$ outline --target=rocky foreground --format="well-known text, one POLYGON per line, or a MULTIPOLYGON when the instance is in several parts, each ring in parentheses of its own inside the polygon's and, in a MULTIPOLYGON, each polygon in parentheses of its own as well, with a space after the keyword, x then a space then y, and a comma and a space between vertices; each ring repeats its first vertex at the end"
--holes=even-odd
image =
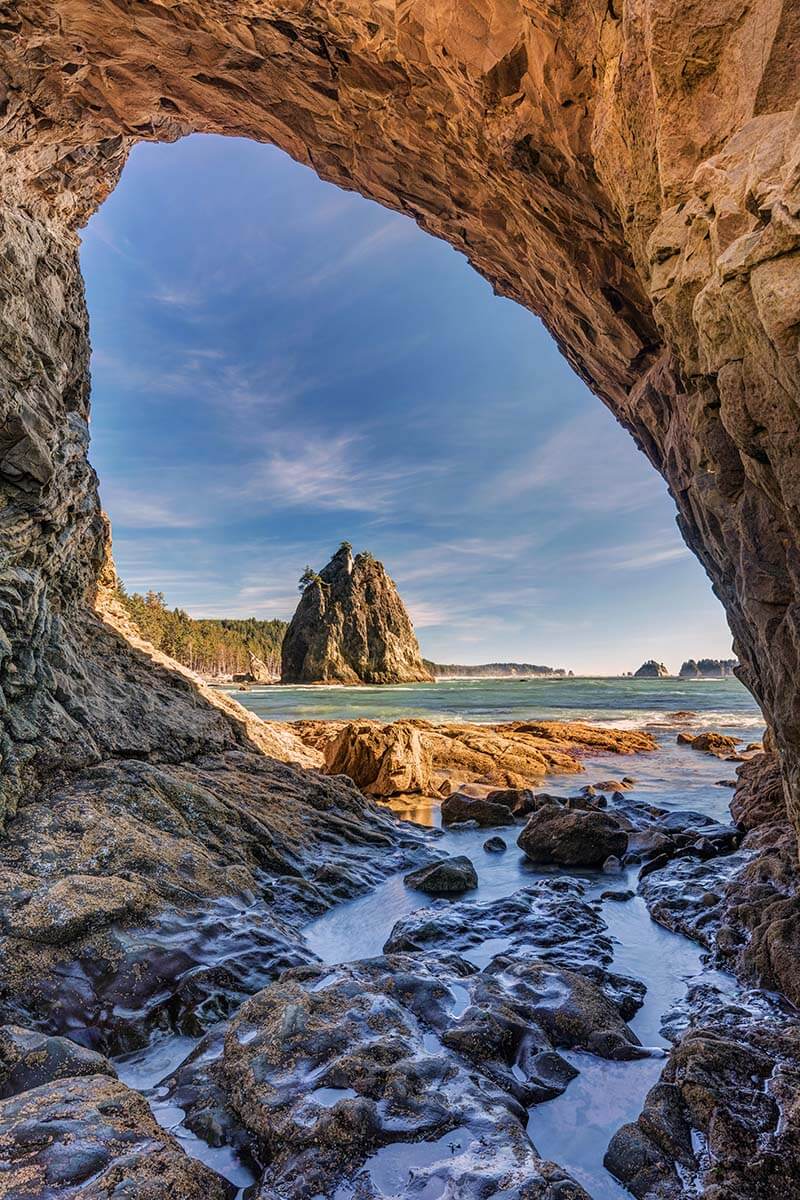
POLYGON ((315 765, 329 774, 349 776, 367 795, 384 798, 402 795, 445 796, 467 783, 522 788, 551 774, 570 774, 583 772, 582 758, 591 753, 631 754, 656 750, 657 743, 652 733, 561 721, 521 721, 498 724, 436 723, 416 718, 387 723, 367 720, 345 721, 298 721, 281 728, 287 734, 297 737, 307 752, 316 753, 315 765))
MULTIPOLYGON (((399 821, 342 775, 299 770, 244 751, 202 757, 176 768, 131 761, 64 779, 10 822, 0 882, 8 902, 3 913, 0 1050, 0 1194, 19 1200, 78 1196, 93 1200, 230 1199, 235 1187, 182 1146, 226 1147, 251 1173, 257 1200, 305 1200, 312 1195, 354 1200, 451 1194, 467 1200, 587 1200, 589 1194, 564 1168, 540 1155, 527 1131, 528 1113, 563 1093, 578 1071, 572 1051, 621 1063, 650 1056, 629 1024, 646 996, 640 979, 617 972, 601 903, 628 899, 614 879, 633 868, 653 919, 699 942, 721 969, 738 975, 740 987, 698 986, 666 1020, 674 1046, 638 1120, 613 1135, 606 1165, 639 1199, 785 1200, 800 1183, 800 1027, 790 1003, 800 1001, 794 967, 800 947, 797 854, 774 758, 760 753, 740 766, 730 823, 718 824, 699 813, 662 809, 638 797, 632 778, 596 780, 565 797, 518 784, 471 789, 463 780, 499 747, 499 770, 581 767, 580 754, 645 752, 652 736, 546 722, 489 727, 478 747, 470 729, 403 721, 399 741, 415 736, 466 790, 450 789, 441 804, 446 827, 487 829, 486 855, 521 853, 530 864, 554 872, 498 901, 469 900, 478 877, 470 859, 443 859, 431 834, 399 821), (323 966, 302 937, 306 921, 399 871, 409 887, 452 897, 447 904, 417 910, 394 925, 378 957, 323 966), (151 1095, 156 1111, 171 1113, 172 1134, 156 1123, 145 1100, 116 1077, 127 1054, 182 1038, 191 1052, 151 1095), (572 868, 601 870, 606 892, 557 872, 572 868)), ((298 729, 332 771, 341 752, 368 763, 385 743, 385 726, 298 729)))

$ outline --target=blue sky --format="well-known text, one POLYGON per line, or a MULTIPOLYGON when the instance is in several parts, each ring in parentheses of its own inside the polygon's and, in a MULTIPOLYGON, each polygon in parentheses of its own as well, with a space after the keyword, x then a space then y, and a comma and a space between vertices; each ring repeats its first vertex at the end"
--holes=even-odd
POLYGON ((237 140, 196 136, 170 146, 138 145, 118 187, 84 232, 82 254, 93 339, 92 457, 112 521, 117 569, 130 589, 155 588, 195 616, 290 616, 297 599, 296 582, 306 563, 320 568, 343 538, 381 558, 401 588, 425 654, 442 661, 524 660, 604 673, 633 669, 652 656, 676 669, 684 657, 730 654, 730 636, 709 582, 680 539, 664 484, 607 411, 572 374, 538 319, 511 302, 497 298, 461 255, 420 231, 410 220, 323 182, 275 149, 237 140))

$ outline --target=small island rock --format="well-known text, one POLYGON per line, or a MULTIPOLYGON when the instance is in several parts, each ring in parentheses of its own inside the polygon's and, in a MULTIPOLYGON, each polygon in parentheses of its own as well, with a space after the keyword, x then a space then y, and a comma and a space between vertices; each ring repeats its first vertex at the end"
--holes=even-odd
POLYGON ((433 677, 424 665, 413 627, 395 585, 379 562, 366 552, 354 557, 348 542, 343 544, 320 574, 310 572, 297 608, 285 635, 282 647, 281 683, 390 684, 412 682, 433 682, 433 677))
POLYGON ((634 678, 668 678, 670 673, 666 665, 655 660, 651 659, 642 664, 638 670, 634 673, 634 678))

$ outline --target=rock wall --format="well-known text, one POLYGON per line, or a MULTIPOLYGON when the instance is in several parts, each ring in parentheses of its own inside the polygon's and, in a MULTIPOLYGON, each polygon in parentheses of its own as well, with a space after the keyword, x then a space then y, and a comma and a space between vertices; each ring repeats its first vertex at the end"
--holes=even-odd
POLYGON ((403 0, 398 4, 252 1, 232 8, 220 0, 186 0, 180 6, 119 0, 20 0, 0 4, 0 184, 2 195, 0 515, 4 805, 8 807, 56 761, 80 764, 133 748, 150 756, 188 752, 193 737, 231 738, 230 724, 209 713, 184 731, 185 687, 165 682, 140 728, 146 683, 88 613, 103 554, 94 475, 87 463, 88 328, 76 255, 77 230, 115 184, 131 143, 140 138, 168 140, 197 129, 272 141, 328 179, 403 211, 462 251, 498 290, 542 315, 570 363, 628 429, 670 487, 684 537, 702 561, 728 614, 743 679, 757 696, 775 733, 795 822, 800 818, 800 450, 796 410, 800 308, 800 139, 797 5, 776 0, 723 0, 712 9, 660 0, 567 0, 555 6, 527 0, 403 0))
POLYGON ((395 585, 380 562, 365 552, 354 559, 349 543, 344 543, 331 560, 306 587, 282 643, 281 682, 286 683, 388 684, 434 681, 423 662, 414 630, 395 585))

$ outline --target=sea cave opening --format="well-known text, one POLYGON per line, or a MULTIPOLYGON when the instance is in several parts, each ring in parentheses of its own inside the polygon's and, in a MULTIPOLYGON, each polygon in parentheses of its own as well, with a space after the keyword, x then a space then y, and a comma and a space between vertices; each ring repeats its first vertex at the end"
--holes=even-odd
POLYGON ((289 618, 297 601, 296 581, 307 562, 320 567, 343 537, 384 560, 410 610, 425 656, 439 662, 515 661, 561 667, 583 675, 621 674, 652 658, 677 668, 685 658, 730 656, 730 635, 701 568, 680 539, 666 488, 627 435, 576 377, 537 318, 492 290, 461 256, 401 215, 323 181, 274 147, 237 139, 196 134, 173 145, 136 145, 118 186, 83 231, 81 255, 91 320, 93 408, 91 453, 112 524, 117 572, 130 592, 156 592, 196 618, 289 618))

